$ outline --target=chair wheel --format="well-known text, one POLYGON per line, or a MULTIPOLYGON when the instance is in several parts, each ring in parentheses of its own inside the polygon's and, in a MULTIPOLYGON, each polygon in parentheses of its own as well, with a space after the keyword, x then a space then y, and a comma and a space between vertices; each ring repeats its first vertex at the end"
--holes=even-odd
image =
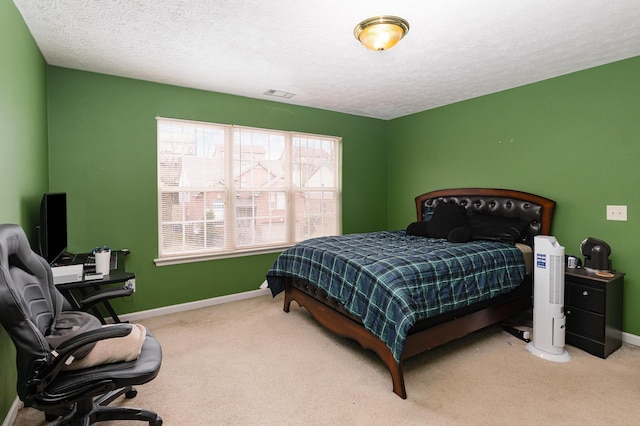
POLYGON ((161 418, 158 416, 157 416, 155 421, 152 426, 162 426, 163 422, 161 418))
POLYGON ((126 398, 130 399, 136 397, 137 395, 137 390, 134 388, 132 388, 132 389, 128 391, 124 394, 126 398))

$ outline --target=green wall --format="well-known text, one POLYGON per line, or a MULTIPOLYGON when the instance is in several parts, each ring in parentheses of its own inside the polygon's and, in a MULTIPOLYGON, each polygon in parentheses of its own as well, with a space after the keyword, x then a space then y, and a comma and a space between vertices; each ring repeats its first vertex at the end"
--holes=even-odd
POLYGON ((640 147, 640 56, 615 63, 423 112, 391 121, 389 126, 388 211, 390 228, 403 228, 414 219, 414 196, 430 190, 453 187, 492 187, 517 189, 542 195, 557 201, 553 233, 569 254, 579 254, 580 241, 589 236, 605 240, 612 248, 613 268, 625 272, 624 331, 640 336, 640 275, 633 266, 640 236, 640 199, 638 195, 640 147), (605 221, 606 205, 628 205, 628 222, 605 221))
MULTIPOLYGON (((15 6, 8 0, 0 0, 0 201, 0 223, 16 223, 24 226, 33 244, 40 198, 47 189, 48 185, 46 94, 46 66, 41 54, 15 6)), ((15 350, 13 345, 3 328, 0 327, 0 419, 4 418, 16 396, 15 350)))
MULTIPOLYGON (((424 191, 448 187, 479 186, 514 188, 544 195, 558 202, 553 232, 569 253, 577 253, 580 242, 589 235, 611 243, 614 268, 626 272, 624 330, 640 336, 640 313, 634 308, 640 301, 637 276, 631 258, 638 234, 639 201, 633 184, 640 181, 640 169, 634 165, 640 154, 640 81, 640 57, 431 110, 387 122, 326 111, 47 66, 12 1, 0 0, 0 197, 0 223, 11 222, 22 224, 33 240, 40 195, 46 191, 66 191, 69 197, 70 249, 79 251, 103 244, 132 250, 127 266, 138 274, 136 296, 117 307, 125 313, 256 289, 276 254, 160 267, 155 267, 157 214, 155 186, 155 116, 163 116, 343 136, 343 229, 344 233, 403 228, 415 218, 413 198, 424 191), (628 222, 607 222, 604 218, 606 204, 627 204, 629 217, 628 222)), ((14 346, 0 329, 0 419, 6 414, 15 397, 14 346)))
POLYGON ((136 272, 136 292, 130 300, 115 303, 121 312, 131 312, 257 289, 277 255, 273 254, 158 267, 152 262, 157 256, 156 117, 161 116, 341 136, 343 140, 343 232, 380 230, 386 227, 386 121, 270 102, 49 66, 48 78, 50 173, 50 190, 68 192, 69 250, 77 252, 89 250, 98 245, 131 249, 126 268, 136 272))
POLYGON ((446 187, 469 186, 506 187, 542 194, 558 202, 553 233, 571 254, 578 254, 580 241, 589 236, 605 239, 613 247, 613 267, 626 273, 624 330, 640 335, 640 315, 632 308, 640 298, 631 264, 632 235, 637 235, 638 202, 633 187, 639 172, 634 163, 639 153, 640 124, 636 120, 640 100, 640 57, 611 64, 385 122, 324 111, 53 67, 49 67, 49 88, 51 189, 68 191, 70 199, 71 244, 77 251, 98 244, 131 248, 130 269, 137 272, 139 290, 133 300, 118 308, 127 312, 254 289, 275 256, 267 255, 158 268, 151 261, 156 256, 155 115, 344 136, 344 233, 403 227, 414 219, 413 198, 424 191, 446 187), (605 221, 606 204, 627 204, 630 218, 627 222, 605 221), (380 195, 378 189, 387 186, 386 194, 380 195))

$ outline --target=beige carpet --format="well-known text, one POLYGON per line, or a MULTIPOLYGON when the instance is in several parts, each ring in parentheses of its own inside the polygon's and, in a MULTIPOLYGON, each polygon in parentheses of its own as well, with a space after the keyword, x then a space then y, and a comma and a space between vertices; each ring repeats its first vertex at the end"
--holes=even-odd
MULTIPOLYGON (((138 388, 138 396, 131 400, 119 400, 114 403, 148 408, 157 411, 167 425, 495 425, 529 424, 576 425, 636 425, 640 420, 640 348, 626 344, 604 361, 568 345, 572 360, 567 363, 556 363, 535 357, 525 350, 525 343, 494 326, 406 361, 405 376, 408 399, 403 401, 393 393, 390 375, 376 356, 352 342, 335 336, 322 328, 294 302, 290 314, 282 312, 282 298, 266 296, 140 321, 153 332, 163 345, 164 355, 162 370, 155 380, 138 388)), ((22 409, 14 425, 46 425, 43 415, 32 409, 22 409)), ((116 425, 136 423, 113 422, 108 424, 116 425)))

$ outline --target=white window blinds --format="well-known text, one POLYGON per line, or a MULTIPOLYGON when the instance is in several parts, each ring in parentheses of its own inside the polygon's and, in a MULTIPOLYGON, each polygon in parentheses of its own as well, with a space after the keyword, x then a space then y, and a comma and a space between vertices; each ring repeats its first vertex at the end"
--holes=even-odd
POLYGON ((163 118, 157 118, 159 239, 159 259, 206 258, 269 251, 282 248, 312 237, 338 234, 340 230, 340 138, 163 118))

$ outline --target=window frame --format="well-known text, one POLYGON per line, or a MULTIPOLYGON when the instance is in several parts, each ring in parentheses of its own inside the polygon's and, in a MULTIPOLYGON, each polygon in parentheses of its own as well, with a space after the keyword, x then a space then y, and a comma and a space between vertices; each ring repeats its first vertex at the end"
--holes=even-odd
MULTIPOLYGON (((342 138, 338 136, 322 135, 300 132, 235 125, 163 117, 157 116, 156 121, 157 139, 156 143, 157 159, 156 163, 157 223, 157 258, 153 260, 157 266, 169 265, 280 252, 307 238, 296 241, 296 219, 295 194, 305 192, 333 192, 335 204, 335 228, 332 233, 342 234, 342 138), (225 181, 224 188, 219 188, 211 192, 218 190, 224 194, 225 214, 224 221, 232 224, 233 229, 237 229, 237 212, 242 206, 235 201, 239 192, 254 191, 263 186, 245 188, 240 184, 234 184, 234 131, 244 131, 284 136, 284 153, 286 160, 284 164, 286 187, 274 187, 272 191, 261 190, 267 194, 266 199, 267 204, 278 204, 282 202, 280 192, 284 192, 284 202, 286 206, 285 239, 282 243, 270 243, 243 248, 238 246, 235 240, 237 231, 226 231, 225 242, 228 235, 233 235, 231 244, 233 249, 226 248, 222 250, 211 249, 177 254, 162 254, 163 236, 163 194, 177 193, 172 187, 163 185, 161 177, 161 142, 160 127, 162 123, 175 123, 179 125, 220 129, 224 129, 224 173, 225 181), (334 144, 332 164, 335 168, 333 172, 333 186, 329 188, 324 187, 295 187, 292 152, 295 139, 327 140, 334 144)), ((203 187, 192 186, 189 192, 195 192, 203 187)), ((186 222, 183 217, 181 222, 183 227, 186 222)), ((215 212, 215 202, 211 202, 215 212)))

